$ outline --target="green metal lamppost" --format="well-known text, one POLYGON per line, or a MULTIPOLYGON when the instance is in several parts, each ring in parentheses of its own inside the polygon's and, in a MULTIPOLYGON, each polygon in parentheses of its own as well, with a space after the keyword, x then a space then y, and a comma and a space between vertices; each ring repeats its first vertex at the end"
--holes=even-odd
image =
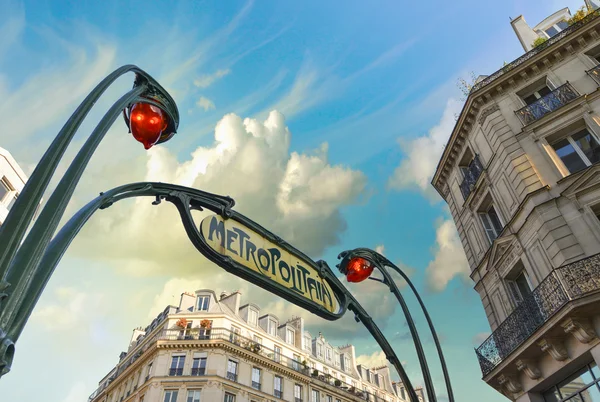
POLYGON ((340 272, 346 276, 348 282, 357 283, 369 279, 377 281, 387 285, 400 304, 408 324, 422 370, 425 386, 429 401, 433 402, 437 400, 427 361, 419 335, 407 305, 396 284, 387 269, 392 269, 402 276, 412 290, 420 305, 428 324, 438 353, 446 386, 449 402, 454 402, 454 397, 446 364, 437 334, 428 312, 416 288, 405 273, 388 259, 376 251, 366 248, 358 248, 353 250, 343 251, 337 258, 342 260, 337 266, 340 272), (383 279, 376 278, 371 276, 375 268, 381 272, 383 279))
POLYGON ((42 157, 0 229, 0 376, 9 371, 15 352, 15 345, 31 312, 43 289, 39 284, 47 282, 46 274, 40 268, 40 262, 87 164, 113 122, 122 113, 132 135, 148 149, 154 145, 168 141, 176 132, 179 124, 179 113, 174 100, 160 84, 144 71, 133 65, 126 65, 119 68, 102 80, 82 102, 63 127, 42 157), (75 133, 93 106, 109 86, 119 77, 128 72, 136 73, 133 88, 114 103, 95 128, 72 162, 45 205, 27 237, 23 240, 46 188, 75 133))

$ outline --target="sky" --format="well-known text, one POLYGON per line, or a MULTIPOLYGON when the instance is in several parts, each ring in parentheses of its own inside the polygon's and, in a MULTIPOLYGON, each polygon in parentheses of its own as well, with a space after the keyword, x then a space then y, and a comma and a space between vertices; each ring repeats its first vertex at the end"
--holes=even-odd
MULTIPOLYGON (((398 2, 394 1, 177 1, 0 1, 0 146, 10 151, 28 175, 67 118, 96 83, 120 65, 134 63, 156 78, 175 97, 182 118, 175 138, 148 151, 132 139, 121 121, 116 121, 92 159, 66 211, 65 220, 100 192, 136 180, 171 182, 233 197, 239 210, 316 259, 324 259, 334 268, 340 251, 357 247, 376 248, 408 273, 425 301, 442 343, 456 399, 467 402, 506 400, 483 382, 474 349, 491 333, 481 303, 468 276, 469 268, 446 205, 429 183, 462 104, 457 78, 491 73, 524 53, 508 22, 522 13, 532 26, 561 7, 579 8, 584 1, 535 0, 398 2)), ((126 349, 134 327, 145 327, 166 305, 176 303, 181 292, 204 288, 240 292, 282 319, 302 314, 312 334, 321 331, 332 344, 354 343, 360 363, 376 366, 386 360, 374 341, 349 317, 330 323, 297 308, 207 262, 191 245, 173 207, 141 199, 124 201, 96 214, 72 244, 49 283, 18 342, 12 371, 0 381, 2 400, 33 402, 32 375, 46 402, 84 402, 126 349)), ((383 329, 415 385, 423 382, 405 319, 395 300, 374 281, 348 286, 383 329)), ((97 103, 69 148, 50 186, 49 192, 106 109, 133 84, 131 74, 120 78, 97 103)), ((447 400, 439 360, 416 301, 403 289, 424 342, 440 402, 447 400)))

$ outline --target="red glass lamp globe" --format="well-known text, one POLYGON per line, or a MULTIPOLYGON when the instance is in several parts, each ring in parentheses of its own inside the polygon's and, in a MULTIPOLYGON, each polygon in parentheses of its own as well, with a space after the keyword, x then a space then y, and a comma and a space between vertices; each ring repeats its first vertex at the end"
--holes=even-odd
POLYGON ((160 108, 154 105, 142 102, 134 104, 131 108, 129 117, 130 121, 130 129, 132 134, 135 139, 143 144, 145 149, 147 150, 157 143, 160 138, 163 131, 167 128, 169 119, 165 112, 160 108))
POLYGON ((361 257, 354 257, 347 263, 347 268, 346 277, 348 282, 355 282, 353 283, 361 282, 368 278, 374 270, 373 264, 369 261, 361 257))

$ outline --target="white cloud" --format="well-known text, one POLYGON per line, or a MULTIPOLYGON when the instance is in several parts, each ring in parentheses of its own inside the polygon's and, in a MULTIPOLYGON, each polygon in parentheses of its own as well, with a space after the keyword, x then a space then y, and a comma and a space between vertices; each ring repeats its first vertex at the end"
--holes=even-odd
POLYGON ((213 101, 203 96, 201 96, 196 103, 197 106, 204 109, 204 111, 209 111, 207 110, 215 109, 215 105, 213 101))
MULTIPOLYGON (((227 115, 216 125, 214 146, 197 148, 188 160, 180 162, 164 147, 152 148, 148 154, 144 180, 169 182, 231 196, 236 200, 236 209, 271 230, 310 255, 319 256, 326 247, 337 243, 339 234, 345 230, 346 223, 340 212, 340 207, 358 202, 366 186, 366 177, 359 171, 329 164, 325 145, 310 155, 289 151, 290 135, 283 116, 277 112, 272 112, 266 120, 243 119, 233 114, 227 115)), ((139 276, 159 274, 167 271, 172 275, 197 273, 200 265, 208 265, 189 242, 175 208, 169 205, 152 206, 145 198, 117 204, 105 212, 99 213, 84 228, 73 249, 89 258, 112 262, 121 269, 139 276)), ((127 173, 120 173, 119 182, 128 182, 127 173)), ((140 172, 136 171, 131 181, 140 180, 140 172)))
POLYGON ((37 321, 46 331, 64 331, 69 332, 87 330, 81 326, 87 321, 83 317, 93 311, 98 315, 98 310, 103 304, 104 298, 102 294, 92 294, 80 291, 74 288, 68 287, 61 287, 55 290, 57 303, 53 304, 48 304, 41 306, 34 311, 32 315, 32 320, 37 321))
POLYGON ((440 291, 444 290, 449 282, 455 277, 461 278, 465 281, 469 280, 470 269, 458 234, 454 224, 451 220, 443 220, 436 229, 436 242, 432 250, 434 254, 434 259, 430 262, 425 271, 429 288, 434 291, 440 291))
POLYGON ((375 250, 376 252, 382 255, 384 255, 385 247, 383 244, 375 246, 375 250))
POLYGON ((368 368, 373 368, 382 366, 387 365, 387 360, 384 351, 379 351, 369 355, 360 355, 356 357, 356 360, 359 365, 362 365, 368 368))
POLYGON ((388 182, 388 187, 397 190, 416 188, 432 199, 438 199, 433 188, 430 183, 443 150, 450 136, 452 130, 455 124, 455 114, 459 112, 462 107, 462 103, 451 98, 447 103, 440 122, 430 130, 428 134, 408 141, 401 139, 398 140, 400 147, 406 155, 399 165, 394 171, 388 182))
POLYGON ((201 76, 194 81, 194 85, 199 88, 206 88, 208 87, 218 80, 230 74, 231 70, 229 69, 218 69, 215 73, 211 74, 206 74, 201 76))
POLYGON ((491 334, 490 332, 482 332, 473 336, 472 341, 473 345, 476 347, 480 346, 491 334))
POLYGON ((85 401, 89 396, 89 391, 90 387, 88 387, 85 383, 81 382, 76 382, 68 392, 66 398, 61 402, 78 402, 85 401))

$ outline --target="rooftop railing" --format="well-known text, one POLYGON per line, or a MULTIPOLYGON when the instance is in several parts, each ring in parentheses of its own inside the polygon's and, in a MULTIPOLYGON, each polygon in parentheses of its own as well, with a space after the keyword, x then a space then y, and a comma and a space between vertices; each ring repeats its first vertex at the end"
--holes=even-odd
POLYGON ((505 65, 500 69, 483 79, 472 87, 471 92, 474 92, 486 86, 511 70, 519 66, 538 54, 548 47, 560 41, 564 38, 576 31, 591 21, 596 19, 600 14, 600 10, 596 10, 589 14, 581 20, 574 23, 562 31, 550 38, 542 44, 534 48, 512 62, 505 65))
POLYGON ((584 297, 600 290, 600 254, 599 254, 565 265, 554 270, 528 295, 521 302, 515 309, 475 351, 484 377, 499 365, 538 329, 542 326, 570 301, 584 297))

